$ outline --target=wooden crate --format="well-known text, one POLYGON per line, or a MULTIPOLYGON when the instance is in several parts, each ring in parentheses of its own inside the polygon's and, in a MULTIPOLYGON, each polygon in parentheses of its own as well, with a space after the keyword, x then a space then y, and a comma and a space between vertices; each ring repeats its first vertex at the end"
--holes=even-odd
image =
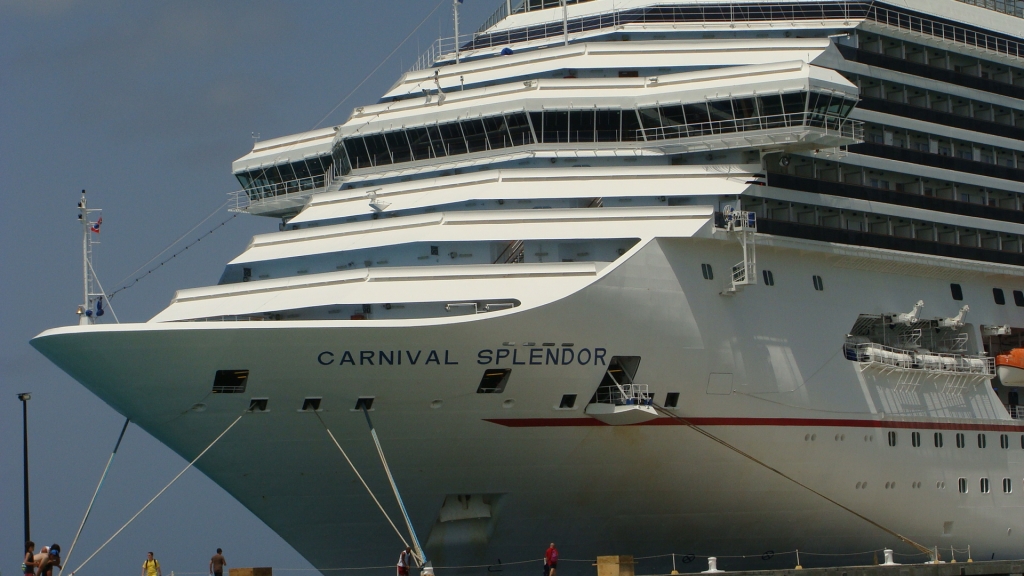
POLYGON ((617 556, 597 556, 597 576, 634 576, 634 558, 630 555, 619 555, 617 556))

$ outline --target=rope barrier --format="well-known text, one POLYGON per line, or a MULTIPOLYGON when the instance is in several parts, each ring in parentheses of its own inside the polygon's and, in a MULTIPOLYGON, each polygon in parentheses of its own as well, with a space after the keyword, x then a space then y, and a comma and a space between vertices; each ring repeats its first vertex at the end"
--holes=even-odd
POLYGON ((180 472, 162 489, 133 516, 95 551, 80 565, 70 573, 73 576, 92 559, 125 529, 188 470, 206 453, 230 430, 234 427, 244 414, 239 416, 222 432, 180 472))
POLYGON ((338 442, 333 434, 322 419, 317 411, 312 411, 320 422, 355 474, 376 504, 402 542, 404 546, 409 547, 409 544, 385 510, 368 485, 338 442))
POLYGON ((671 412, 659 405, 651 403, 653 407, 660 413, 679 422, 709 439, 797 485, 842 509, 887 533, 912 546, 921 552, 927 554, 932 554, 931 550, 916 542, 846 506, 818 491, 804 484, 762 461, 690 422, 684 418, 671 412))

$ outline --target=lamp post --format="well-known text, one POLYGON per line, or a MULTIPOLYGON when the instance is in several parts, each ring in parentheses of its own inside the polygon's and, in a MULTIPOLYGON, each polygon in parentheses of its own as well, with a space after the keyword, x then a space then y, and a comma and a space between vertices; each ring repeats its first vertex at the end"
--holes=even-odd
POLYGON ((27 414, 27 401, 31 399, 31 393, 21 393, 17 395, 19 400, 23 402, 23 420, 24 480, 24 534, 26 542, 30 540, 30 515, 29 492, 28 445, 27 414))

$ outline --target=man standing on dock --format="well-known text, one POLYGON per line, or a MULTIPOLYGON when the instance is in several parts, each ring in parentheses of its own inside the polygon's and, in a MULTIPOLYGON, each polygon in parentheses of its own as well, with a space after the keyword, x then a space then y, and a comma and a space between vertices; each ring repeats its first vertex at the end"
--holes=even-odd
POLYGON ((144 563, 142 569, 142 576, 162 576, 162 574, 159 562, 155 560, 153 552, 147 552, 147 559, 144 563))
POLYGON ((217 547, 216 553, 211 559, 209 567, 210 574, 214 576, 222 576, 224 566, 226 566, 226 560, 222 554, 222 549, 217 547))
POLYGON ((409 576, 409 569, 412 563, 412 549, 408 545, 400 554, 397 566, 397 572, 398 576, 409 576))
POLYGON ((558 559, 558 552, 553 541, 545 553, 545 571, 547 576, 556 576, 557 563, 558 559))

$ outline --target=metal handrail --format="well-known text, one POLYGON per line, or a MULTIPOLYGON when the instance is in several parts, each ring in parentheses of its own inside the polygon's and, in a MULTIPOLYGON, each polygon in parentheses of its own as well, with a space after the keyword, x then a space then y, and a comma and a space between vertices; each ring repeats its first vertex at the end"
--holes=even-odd
MULTIPOLYGON (((1002 38, 953 24, 938 21, 863 1, 826 2, 816 3, 780 3, 664 4, 610 11, 573 19, 568 22, 568 33, 573 34, 629 25, 639 25, 688 23, 701 25, 718 24, 732 26, 740 22, 760 23, 839 20, 848 26, 863 20, 870 20, 883 25, 930 36, 949 42, 986 50, 1017 58, 1024 58, 1024 42, 1002 38)), ((486 34, 478 31, 469 42, 462 43, 462 35, 458 40, 462 51, 497 47, 561 36, 563 32, 563 23, 559 20, 531 26, 486 34)), ((453 59, 456 43, 456 38, 449 37, 436 40, 417 61, 410 71, 431 67, 440 61, 453 59)), ((974 0, 968 3, 991 3, 992 0, 974 0)))
POLYGON ((872 342, 867 343, 846 343, 843 347, 844 355, 847 359, 864 364, 878 364, 893 368, 919 370, 936 373, 959 374, 976 374, 990 376, 995 374, 994 357, 978 356, 948 353, 926 352, 891 347, 872 342))
POLYGON ((649 128, 637 130, 648 141, 713 135, 779 128, 802 127, 815 127, 824 129, 827 135, 832 134, 857 140, 863 140, 863 122, 852 120, 835 115, 810 112, 798 112, 796 113, 770 115, 739 119, 681 124, 676 126, 649 128))

